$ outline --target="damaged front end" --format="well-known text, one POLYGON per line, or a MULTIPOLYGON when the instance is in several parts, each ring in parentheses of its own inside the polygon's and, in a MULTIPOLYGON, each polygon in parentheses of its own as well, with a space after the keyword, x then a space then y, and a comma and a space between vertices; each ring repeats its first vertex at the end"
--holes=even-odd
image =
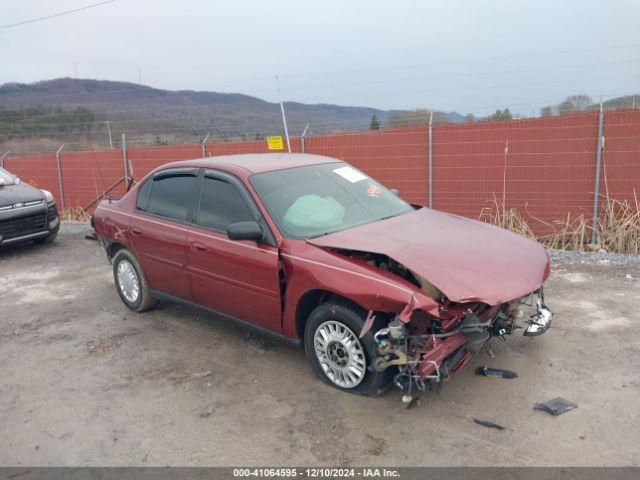
POLYGON ((387 326, 373 333, 378 349, 378 356, 371 365, 373 369, 380 372, 392 367, 398 368, 393 383, 404 393, 403 401, 410 403, 427 389, 439 391, 451 375, 463 367, 473 353, 477 353, 489 339, 496 337, 503 338, 524 327, 524 336, 537 336, 542 334, 551 326, 552 314, 545 304, 543 291, 541 287, 530 294, 512 301, 493 306, 479 302, 467 304, 457 304, 444 301, 440 306, 438 316, 420 309, 414 310, 409 320, 402 319, 400 314, 391 317, 387 326))

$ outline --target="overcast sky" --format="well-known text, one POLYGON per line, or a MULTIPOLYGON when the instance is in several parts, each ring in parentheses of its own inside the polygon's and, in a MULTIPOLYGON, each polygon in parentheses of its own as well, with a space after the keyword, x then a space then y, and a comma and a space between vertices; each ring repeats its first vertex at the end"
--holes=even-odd
MULTIPOLYGON (((482 114, 504 107, 529 115, 544 105, 557 102, 570 94, 585 93, 597 99, 640 92, 640 0, 521 0, 454 1, 356 0, 287 1, 119 0, 112 3, 53 19, 0 30, 0 83, 33 81, 64 77, 92 78, 138 82, 160 88, 206 90, 245 93, 273 101, 278 99, 275 77, 278 73, 282 98, 301 102, 372 106, 385 109, 426 107, 482 114)), ((85 6, 100 0, 0 0, 0 26, 85 6)))

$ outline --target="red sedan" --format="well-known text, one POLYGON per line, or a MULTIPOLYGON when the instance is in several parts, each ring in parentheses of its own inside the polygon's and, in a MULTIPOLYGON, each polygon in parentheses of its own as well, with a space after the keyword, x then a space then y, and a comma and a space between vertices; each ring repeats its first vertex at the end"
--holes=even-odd
POLYGON ((429 387, 440 387, 442 380, 460 368, 490 337, 511 335, 521 323, 527 336, 539 335, 549 328, 552 316, 544 301, 542 286, 549 273, 549 258, 541 244, 487 224, 409 204, 362 172, 337 159, 312 155, 255 154, 216 157, 165 164, 148 175, 119 200, 102 201, 91 220, 112 264, 117 291, 127 307, 139 312, 152 308, 160 298, 205 308, 257 330, 303 346, 313 370, 322 380, 338 388, 367 395, 378 395, 394 384, 404 392, 407 401, 429 387))

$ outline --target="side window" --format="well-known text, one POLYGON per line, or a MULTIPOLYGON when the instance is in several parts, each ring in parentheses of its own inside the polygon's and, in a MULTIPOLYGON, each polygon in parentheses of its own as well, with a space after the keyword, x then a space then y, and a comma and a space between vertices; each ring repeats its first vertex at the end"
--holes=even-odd
POLYGON ((242 195, 235 186, 227 182, 220 180, 206 177, 200 202, 198 217, 198 224, 204 227, 225 232, 229 224, 238 222, 249 221, 254 221, 255 219, 245 200, 242 195))
POLYGON ((136 203, 136 210, 147 211, 151 189, 153 183, 153 179, 149 179, 141 186, 138 192, 136 203))
POLYGON ((192 198, 196 182, 196 177, 191 175, 176 175, 156 178, 152 181, 153 185, 150 192, 147 211, 152 214, 158 215, 183 222, 187 220, 187 215, 192 198))

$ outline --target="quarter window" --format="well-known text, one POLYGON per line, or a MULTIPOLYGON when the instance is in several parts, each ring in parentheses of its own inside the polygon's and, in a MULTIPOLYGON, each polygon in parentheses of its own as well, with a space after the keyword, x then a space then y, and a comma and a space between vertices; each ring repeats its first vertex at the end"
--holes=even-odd
POLYGON ((239 190, 233 185, 227 182, 221 180, 210 178, 205 178, 200 204, 198 216, 198 224, 204 227, 209 228, 214 230, 225 231, 229 225, 237 222, 250 221, 256 220, 239 190))
POLYGON ((147 211, 151 189, 153 183, 153 179, 147 181, 139 188, 136 203, 136 209, 143 211, 147 211))
POLYGON ((193 197, 196 177, 191 175, 178 175, 174 176, 165 176, 154 179, 149 198, 147 211, 152 214, 183 222, 187 221, 187 216, 193 197))

